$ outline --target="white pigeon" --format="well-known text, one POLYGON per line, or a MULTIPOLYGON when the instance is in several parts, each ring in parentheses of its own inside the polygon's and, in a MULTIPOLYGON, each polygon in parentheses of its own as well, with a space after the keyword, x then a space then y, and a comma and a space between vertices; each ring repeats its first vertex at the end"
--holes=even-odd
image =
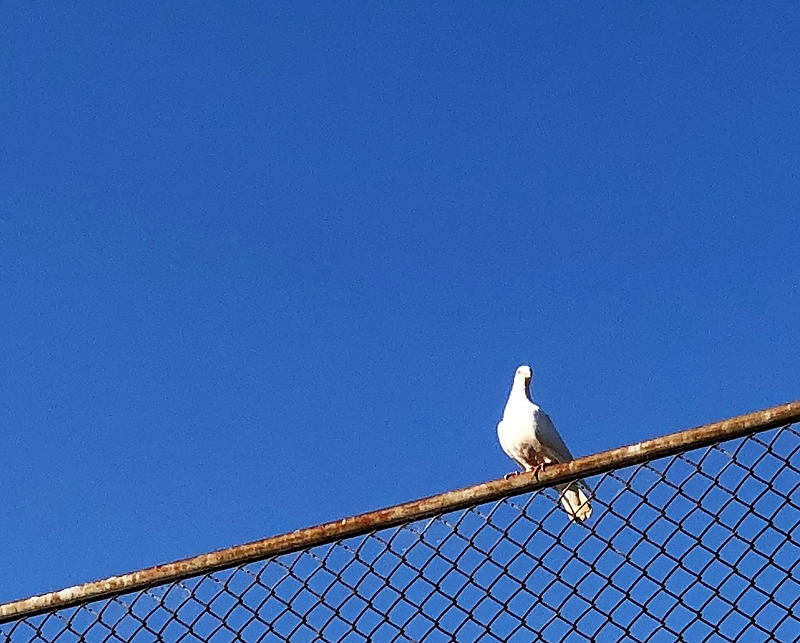
MULTIPOLYGON (((529 387, 532 377, 531 366, 523 365, 516 370, 513 385, 504 412, 502 421, 497 426, 499 441, 505 453, 527 471, 536 471, 551 463, 561 463, 574 459, 548 415, 539 408, 531 399, 529 387)), ((573 482, 567 485, 559 485, 555 487, 561 498, 562 505, 572 520, 583 522, 591 516, 592 510, 582 484, 578 482, 573 482)))

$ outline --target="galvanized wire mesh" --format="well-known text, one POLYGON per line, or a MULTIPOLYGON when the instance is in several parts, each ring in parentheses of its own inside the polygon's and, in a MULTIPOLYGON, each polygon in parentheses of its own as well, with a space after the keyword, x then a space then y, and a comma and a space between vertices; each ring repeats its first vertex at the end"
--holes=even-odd
POLYGON ((522 495, 225 570, 2 624, 0 634, 11 642, 214 642, 428 642, 635 641, 639 642, 800 641, 800 433, 790 426, 614 471, 589 480, 595 513, 585 525, 570 523, 551 489, 522 495))

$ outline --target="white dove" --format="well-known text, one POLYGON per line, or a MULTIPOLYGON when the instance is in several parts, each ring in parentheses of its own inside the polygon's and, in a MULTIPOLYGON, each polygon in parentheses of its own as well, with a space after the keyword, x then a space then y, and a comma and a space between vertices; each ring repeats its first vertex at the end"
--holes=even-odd
MULTIPOLYGON (((527 471, 534 471, 542 468, 549 463, 561 463, 574 459, 548 415, 532 402, 529 389, 532 376, 531 366, 523 365, 516 370, 513 385, 505 407, 502 421, 497 426, 499 441, 505 453, 527 471)), ((572 520, 583 522, 591 516, 592 510, 582 484, 578 482, 573 482, 567 485, 559 485, 555 487, 561 498, 562 505, 572 520)))

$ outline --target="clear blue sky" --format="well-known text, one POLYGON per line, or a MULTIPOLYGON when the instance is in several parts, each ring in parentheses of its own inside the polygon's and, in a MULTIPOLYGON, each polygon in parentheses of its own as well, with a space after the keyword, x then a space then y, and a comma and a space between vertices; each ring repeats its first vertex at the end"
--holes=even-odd
POLYGON ((533 364, 534 398, 549 412, 575 454, 591 453, 800 397, 800 274, 796 244, 800 203, 800 7, 794 2, 530 3, 459 3, 161 2, 8 2, 0 6, 0 426, 1 436, 0 601, 17 598, 239 543, 498 477, 512 469, 494 433, 517 365, 533 364))

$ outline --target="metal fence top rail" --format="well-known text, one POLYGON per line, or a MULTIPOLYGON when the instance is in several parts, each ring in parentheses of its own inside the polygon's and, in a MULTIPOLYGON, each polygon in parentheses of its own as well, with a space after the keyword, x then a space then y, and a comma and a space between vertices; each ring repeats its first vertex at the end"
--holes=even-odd
POLYGON ((507 479, 492 481, 371 512, 189 558, 0 605, 0 623, 77 605, 233 567, 415 521, 516 495, 664 457, 791 424, 800 421, 800 400, 577 459, 567 463, 550 466, 536 474, 523 474, 507 479))

